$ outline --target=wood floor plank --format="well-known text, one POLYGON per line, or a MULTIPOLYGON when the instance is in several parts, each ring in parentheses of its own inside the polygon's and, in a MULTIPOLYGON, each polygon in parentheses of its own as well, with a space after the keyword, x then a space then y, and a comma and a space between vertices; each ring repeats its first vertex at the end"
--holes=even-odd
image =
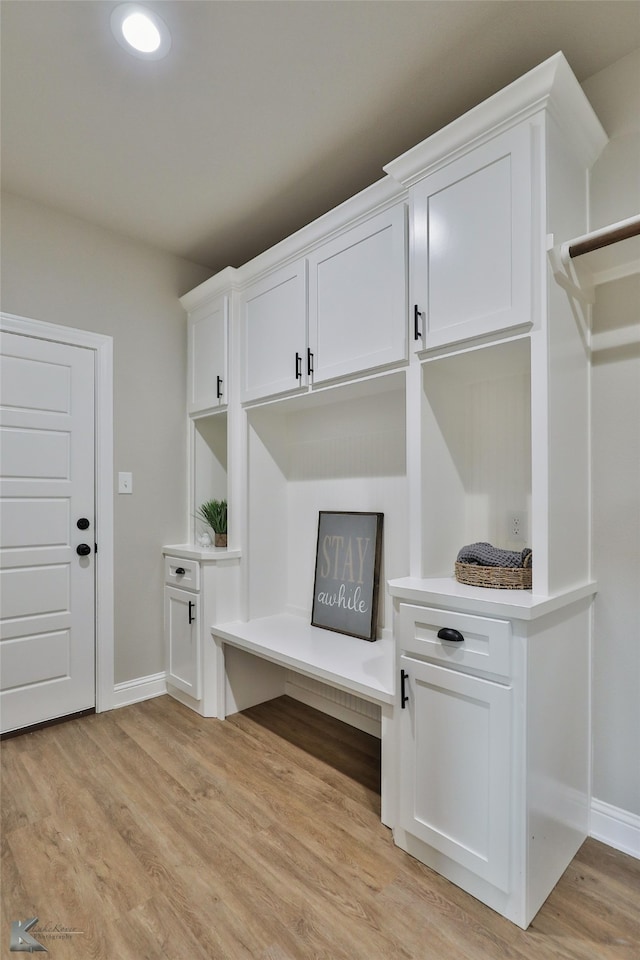
POLYGON ((2 944, 7 947, 11 921, 36 916, 50 928, 42 942, 58 960, 136 960, 444 960, 639 960, 640 863, 591 840, 585 843, 527 932, 519 929, 394 846, 390 831, 379 822, 379 742, 286 697, 222 721, 201 718, 172 699, 164 697, 108 713, 84 717, 2 744, 2 944), (66 939, 53 939, 56 924, 80 931, 66 939))

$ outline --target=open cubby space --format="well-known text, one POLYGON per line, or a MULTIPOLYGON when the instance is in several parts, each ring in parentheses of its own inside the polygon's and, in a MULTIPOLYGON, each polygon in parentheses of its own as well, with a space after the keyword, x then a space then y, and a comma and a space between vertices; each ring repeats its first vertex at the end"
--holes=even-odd
POLYGON ((421 450, 422 575, 426 577, 445 577, 453 575, 455 559, 460 548, 469 543, 485 541, 504 548, 518 550, 531 545, 531 477, 531 403, 529 338, 522 338, 424 362, 422 373, 421 450), (511 516, 519 515, 522 528, 521 537, 512 536, 511 516))
POLYGON ((204 501, 214 499, 227 499, 227 414, 223 412, 192 420, 192 436, 193 454, 191 461, 193 465, 192 486, 192 531, 194 542, 201 533, 208 529, 205 524, 195 518, 195 514, 198 508, 204 501))
POLYGON ((384 514, 383 544, 379 601, 379 635, 392 633, 392 610, 384 587, 387 578, 406 575, 408 568, 408 518, 405 434, 405 373, 374 379, 356 388, 338 388, 255 409, 248 412, 248 539, 250 562, 248 573, 248 619, 290 613, 311 618, 319 510, 379 512, 384 514))

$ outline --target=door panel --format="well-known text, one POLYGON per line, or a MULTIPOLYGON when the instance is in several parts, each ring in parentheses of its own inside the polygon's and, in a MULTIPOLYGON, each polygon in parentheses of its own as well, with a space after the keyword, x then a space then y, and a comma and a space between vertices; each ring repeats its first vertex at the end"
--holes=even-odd
POLYGON ((533 224, 531 212, 532 168, 530 126, 525 123, 496 137, 433 173, 412 187, 413 224, 412 283, 414 302, 420 311, 420 334, 416 333, 417 349, 430 349, 474 337, 482 336, 532 322, 532 238, 533 224))
POLYGON ((400 825, 410 833, 464 867, 503 890, 508 890, 509 874, 511 699, 510 687, 401 655, 400 662, 407 676, 408 705, 400 714, 401 739, 400 762, 400 825))
POLYGON ((188 382, 189 386, 188 413, 194 413, 226 404, 228 399, 227 364, 228 297, 222 296, 201 315, 191 316, 189 322, 188 340, 189 360, 188 382))
POLYGON ((199 595, 172 587, 168 585, 165 589, 165 624, 168 671, 168 682, 196 699, 201 699, 200 646, 199 617, 199 595))
POLYGON ((8 690, 53 680, 68 679, 70 672, 70 634, 69 629, 25 637, 19 637, 3 642, 2 655, 3 687, 8 690))
POLYGON ((373 218, 314 250, 309 255, 309 332, 310 348, 313 355, 313 382, 317 384, 337 377, 346 376, 405 360, 407 355, 406 266, 406 214, 403 204, 373 218))
POLYGON ((251 401, 275 394, 297 390, 307 385, 307 367, 306 260, 299 260, 251 285, 243 292, 241 303, 243 349, 242 401, 251 401))
POLYGON ((0 587, 2 591, 2 619, 0 623, 0 686, 2 731, 10 731, 95 706, 94 409, 94 355, 92 350, 4 332, 0 335, 0 438, 1 446, 0 513, 0 587), (77 556, 76 546, 87 542, 92 552, 86 557, 77 556), (89 529, 80 532, 75 521, 86 516, 89 529))

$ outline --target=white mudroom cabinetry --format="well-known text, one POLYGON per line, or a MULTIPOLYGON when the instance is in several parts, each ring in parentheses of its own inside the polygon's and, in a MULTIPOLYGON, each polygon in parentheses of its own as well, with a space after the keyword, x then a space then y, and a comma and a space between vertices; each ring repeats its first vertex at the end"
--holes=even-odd
POLYGON ((411 269, 412 273, 413 337, 417 349, 426 349, 531 323, 533 312, 531 293, 532 262, 532 199, 538 186, 532 182, 532 128, 526 121, 495 137, 424 177, 411 188, 413 235, 411 269))
POLYGON ((193 415, 225 406, 227 402, 229 297, 225 295, 220 295, 191 313, 188 320, 188 369, 187 373, 188 391, 188 413, 193 415))
POLYGON ((399 608, 397 636, 401 683, 398 826, 501 889, 508 890, 510 797, 509 791, 512 727, 512 689, 510 681, 511 628, 508 621, 477 617, 402 603, 399 608))
POLYGON ((199 606, 199 565, 172 557, 166 557, 165 562, 166 575, 165 594, 165 630, 167 673, 167 683, 198 701, 201 697, 202 679, 200 667, 201 644, 199 606), (171 582, 184 583, 187 588, 173 586, 171 582))
POLYGON ((396 605, 395 628, 397 670, 407 698, 396 710, 399 803, 394 838, 399 845, 513 921, 526 928, 588 833, 590 606, 596 588, 590 577, 589 530, 589 351, 583 327, 565 293, 555 283, 546 257, 555 240, 586 229, 588 170, 606 143, 605 134, 565 61, 559 54, 385 168, 410 189, 412 208, 412 268, 417 350, 408 375, 407 451, 412 524, 411 575, 388 583, 396 605), (451 574, 459 548, 479 540, 520 551, 526 546, 533 549, 532 591, 484 589, 459 583, 451 574))
POLYGON ((211 639, 211 623, 237 615, 239 580, 239 553, 231 551, 202 550, 187 544, 163 547, 165 571, 165 614, 164 619, 167 683, 168 693, 203 716, 224 717, 224 665, 221 661, 220 652, 211 639))
POLYGON ((241 298, 241 317, 243 339, 242 360, 242 400, 248 401, 305 387, 308 381, 306 261, 299 259, 254 282, 243 291, 241 298))
POLYGON ((314 385, 404 361, 407 357, 407 310, 406 306, 407 238, 406 205, 402 203, 349 230, 310 252, 308 259, 309 281, 309 358, 308 373, 314 385))
MULTIPOLYGON (((338 230, 327 221, 328 237, 302 248, 307 253, 251 281, 241 293, 242 371, 242 401, 249 402, 299 391, 337 379, 356 376, 370 370, 401 363, 407 359, 407 228, 405 203, 401 202, 367 217, 355 216, 353 225, 338 230)), ((348 216, 349 202, 342 207, 341 216, 348 216)), ((253 272, 259 265, 259 261, 246 267, 253 272)), ((372 203, 378 189, 369 190, 372 203)))
MULTIPOLYGON (((382 816, 397 844, 514 922, 526 927, 587 834, 589 747, 588 676, 592 583, 589 559, 589 348, 585 328, 549 269, 546 252, 587 229, 587 173, 607 138, 565 59, 560 53, 385 167, 387 177, 237 270, 228 269, 181 299, 191 318, 224 302, 228 318, 228 380, 220 406, 198 397, 206 372, 190 373, 189 544, 164 548, 169 557, 196 559, 201 566, 201 699, 175 686, 170 692, 207 716, 224 714, 288 691, 293 672, 369 704, 382 741, 382 816), (345 640, 343 664, 340 644, 310 623, 319 510, 383 512, 385 516, 377 642, 345 640), (452 576, 458 550, 475 540, 533 553, 533 590, 511 591, 464 586, 452 576), (224 496, 229 499, 230 551, 217 553, 192 546, 201 530, 191 519, 200 501, 224 496)), ((352 717, 355 708, 344 701, 340 715, 352 717)))
POLYGON ((465 612, 432 605, 450 600, 399 581, 390 586, 398 600, 396 642, 402 693, 397 714, 399 799, 394 839, 400 846, 520 926, 527 927, 586 836, 588 824, 588 754, 589 750, 588 667, 591 585, 545 602, 529 595, 518 599, 519 591, 491 590, 489 599, 465 597, 465 612))

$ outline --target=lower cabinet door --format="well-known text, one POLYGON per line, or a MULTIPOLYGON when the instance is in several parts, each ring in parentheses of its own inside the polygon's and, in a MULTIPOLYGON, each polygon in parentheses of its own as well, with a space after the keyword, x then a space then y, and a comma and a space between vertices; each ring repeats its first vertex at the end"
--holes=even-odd
POLYGON ((198 594, 172 587, 165 587, 165 615, 164 620, 167 663, 167 682, 195 699, 201 699, 200 653, 199 600, 198 594))
POLYGON ((403 675, 403 692, 408 698, 400 712, 400 826, 414 836, 503 891, 509 890, 511 687, 403 656, 399 660, 403 675))

